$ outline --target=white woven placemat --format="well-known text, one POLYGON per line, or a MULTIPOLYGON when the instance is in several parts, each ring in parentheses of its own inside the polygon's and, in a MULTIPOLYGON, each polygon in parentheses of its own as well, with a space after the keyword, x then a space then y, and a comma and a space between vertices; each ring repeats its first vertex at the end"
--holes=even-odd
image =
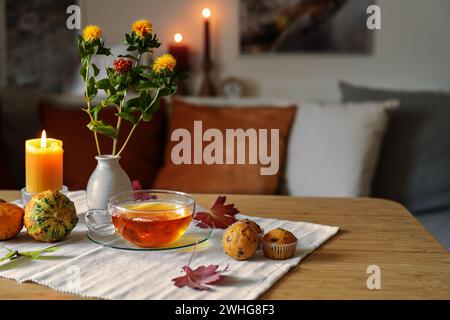
MULTIPOLYGON (((266 230, 281 227, 293 232, 298 239, 297 252, 293 258, 282 261, 270 260, 264 257, 260 249, 249 261, 236 261, 224 254, 221 248, 221 240, 224 230, 215 230, 212 238, 198 247, 191 265, 192 269, 202 265, 218 264, 222 267, 229 266, 224 278, 208 291, 198 291, 187 287, 179 288, 174 286, 171 279, 182 275, 181 268, 188 262, 192 248, 172 251, 128 251, 102 247, 92 242, 86 237, 87 229, 84 223, 84 214, 79 214, 80 221, 68 239, 60 243, 60 249, 39 260, 30 260, 23 258, 0 264, 0 276, 22 282, 31 281, 64 292, 76 294, 85 297, 110 299, 256 299, 305 257, 337 233, 340 228, 309 223, 250 217, 266 230)), ((9 241, 2 242, 1 245, 20 251, 28 251, 47 247, 50 245, 33 241, 23 230, 18 237, 9 241)), ((84 190, 69 193, 70 198, 74 201, 79 213, 87 210, 84 190)), ((4 253, 2 247, 0 253, 4 253)))

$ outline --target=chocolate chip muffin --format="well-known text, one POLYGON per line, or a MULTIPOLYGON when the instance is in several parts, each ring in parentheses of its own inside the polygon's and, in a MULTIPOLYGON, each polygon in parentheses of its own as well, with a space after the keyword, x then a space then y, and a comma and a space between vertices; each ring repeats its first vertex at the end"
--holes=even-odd
POLYGON ((286 230, 281 228, 277 228, 272 230, 265 234, 262 240, 262 244, 264 255, 268 258, 272 259, 281 260, 287 259, 292 257, 295 253, 297 245, 297 238, 290 232, 286 230))
POLYGON ((236 223, 242 223, 251 227, 254 229, 258 236, 258 244, 257 249, 260 249, 261 245, 261 239, 264 234, 264 232, 262 228, 255 222, 251 220, 247 219, 244 219, 240 220, 236 223))
POLYGON ((227 228, 223 235, 222 244, 224 252, 231 257, 237 260, 245 260, 251 257, 255 252, 258 247, 259 240, 260 238, 257 233, 254 227, 253 227, 248 224, 238 221, 227 228))

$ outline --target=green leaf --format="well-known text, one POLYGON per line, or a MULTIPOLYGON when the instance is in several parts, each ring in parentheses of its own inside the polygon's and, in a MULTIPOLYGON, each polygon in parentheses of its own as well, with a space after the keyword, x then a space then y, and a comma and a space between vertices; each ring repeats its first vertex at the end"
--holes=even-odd
POLYGON ((37 259, 41 257, 41 252, 35 251, 32 251, 28 252, 20 252, 18 255, 22 257, 26 257, 30 259, 37 259))
POLYGON ((128 121, 133 125, 137 123, 135 116, 131 113, 125 112, 119 112, 121 113, 116 113, 117 116, 128 121))
POLYGON ((0 257, 0 262, 4 262, 3 261, 13 258, 11 257, 15 255, 14 254, 8 253, 5 257, 1 258, 0 257))
POLYGON ((41 251, 44 252, 54 252, 60 249, 60 246, 56 245, 48 247, 41 251))
POLYGON ((160 100, 158 97, 154 102, 145 109, 145 112, 148 113, 152 114, 158 110, 160 106, 160 100))
POLYGON ((133 61, 138 61, 138 60, 135 56, 131 55, 120 55, 117 57, 121 58, 125 58, 135 60, 133 61))
POLYGON ((83 79, 87 78, 86 77, 86 69, 82 66, 80 69, 80 74, 83 79))
POLYGON ((39 259, 43 253, 50 252, 54 252, 60 249, 60 247, 56 245, 55 246, 51 246, 40 250, 33 251, 19 252, 18 255, 21 256, 27 257, 31 259, 39 259))
POLYGON ((151 113, 143 113, 142 116, 142 120, 145 122, 149 122, 152 118, 153 117, 151 113))
POLYGON ((148 80, 146 81, 140 80, 136 88, 136 90, 140 91, 143 90, 148 90, 154 88, 158 88, 158 84, 155 82, 148 80))
POLYGON ((57 251, 60 247, 56 245, 42 249, 33 251, 26 251, 22 252, 14 251, 10 249, 6 248, 9 252, 9 253, 2 258, 1 257, 0 262, 4 261, 9 259, 12 260, 22 257, 26 257, 30 259, 39 259, 43 253, 49 252, 53 252, 57 251))
POLYGON ((111 86, 110 82, 108 78, 103 78, 105 79, 102 79, 98 81, 97 81, 96 85, 98 89, 102 89, 105 90, 110 88, 111 86))
POLYGON ((92 116, 96 121, 98 118, 98 116, 102 108, 102 105, 98 105, 93 108, 91 108, 91 112, 92 116))
POLYGON ((87 68, 89 66, 91 57, 90 56, 86 56, 81 59, 82 65, 85 67, 83 68, 87 68))
POLYGON ((99 48, 97 53, 98 55, 102 55, 111 56, 112 55, 110 49, 110 48, 101 47, 102 48, 99 48))
POLYGON ((158 97, 153 101, 149 102, 146 108, 143 109, 142 114, 142 120, 146 122, 150 121, 152 118, 153 113, 157 111, 159 109, 160 105, 160 98, 158 97))
POLYGON ((130 34, 126 33, 125 36, 126 40, 124 44, 128 44, 132 42, 132 38, 130 34))
POLYGON ((97 75, 98 77, 98 75, 100 71, 98 67, 93 63, 92 62, 92 66, 94 73, 95 78, 97 75))
POLYGON ((121 93, 117 93, 112 95, 111 95, 106 99, 105 99, 103 104, 106 105, 113 104, 115 105, 119 105, 121 100, 123 99, 123 95, 121 93))
POLYGON ((141 98, 139 97, 135 98, 133 98, 126 101, 124 105, 124 110, 128 110, 137 108, 141 108, 141 98))
POLYGON ((118 136, 118 130, 110 125, 105 124, 100 120, 95 120, 90 122, 87 126, 91 131, 104 135, 113 139, 116 139, 118 136))
POLYGON ((107 67, 106 70, 108 78, 111 80, 111 78, 113 78, 115 74, 115 69, 110 67, 107 67))
POLYGON ((155 81, 155 78, 153 74, 143 73, 139 74, 142 75, 140 76, 149 80, 155 81))
POLYGON ((8 253, 2 258, 0 258, 0 262, 10 259, 11 259, 18 254, 18 252, 7 248, 2 246, 4 249, 8 250, 8 253))
POLYGON ((166 88, 162 88, 160 91, 160 95, 163 96, 168 96, 172 94, 172 92, 170 88, 164 87, 166 88))
POLYGON ((142 91, 140 95, 141 105, 144 110, 152 101, 152 98, 149 92, 147 91, 142 91))
POLYGON ((96 96, 98 91, 96 86, 96 82, 94 77, 91 77, 89 80, 87 87, 87 93, 86 91, 87 97, 89 97, 91 99, 95 97, 96 96))

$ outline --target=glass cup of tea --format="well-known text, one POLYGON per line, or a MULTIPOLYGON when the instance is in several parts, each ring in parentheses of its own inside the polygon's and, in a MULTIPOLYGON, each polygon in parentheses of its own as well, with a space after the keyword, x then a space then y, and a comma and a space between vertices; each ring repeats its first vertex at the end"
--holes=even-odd
POLYGON ((189 226, 192 220, 195 208, 195 198, 188 194, 181 192, 161 190, 135 190, 120 193, 110 198, 108 202, 108 210, 90 210, 86 213, 85 222, 90 231, 100 235, 110 235, 116 233, 128 242, 135 246, 143 248, 156 248, 164 246, 178 240, 185 232, 189 226))

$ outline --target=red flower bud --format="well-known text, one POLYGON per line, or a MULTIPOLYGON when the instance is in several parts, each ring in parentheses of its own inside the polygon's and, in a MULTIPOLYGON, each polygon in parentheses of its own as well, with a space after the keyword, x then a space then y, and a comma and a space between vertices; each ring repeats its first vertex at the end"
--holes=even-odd
POLYGON ((131 70, 133 62, 130 60, 121 58, 116 60, 115 60, 113 64, 114 64, 114 67, 117 72, 122 74, 126 74, 131 70))

